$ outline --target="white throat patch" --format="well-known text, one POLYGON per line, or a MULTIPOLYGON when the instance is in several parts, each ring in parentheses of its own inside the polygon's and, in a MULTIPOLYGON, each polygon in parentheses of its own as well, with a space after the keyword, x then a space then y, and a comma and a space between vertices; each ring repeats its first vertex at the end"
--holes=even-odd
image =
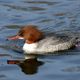
POLYGON ((25 43, 23 47, 24 52, 28 53, 32 53, 36 51, 37 45, 37 43, 33 43, 31 44, 25 43))

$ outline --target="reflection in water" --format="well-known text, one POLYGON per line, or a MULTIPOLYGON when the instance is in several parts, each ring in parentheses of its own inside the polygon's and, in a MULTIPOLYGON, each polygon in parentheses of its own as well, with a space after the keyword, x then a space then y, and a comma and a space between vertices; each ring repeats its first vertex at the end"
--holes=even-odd
POLYGON ((43 65, 43 62, 39 61, 36 59, 28 59, 23 62, 19 64, 19 65, 24 73, 27 74, 31 75, 37 73, 38 69, 39 66, 43 65))

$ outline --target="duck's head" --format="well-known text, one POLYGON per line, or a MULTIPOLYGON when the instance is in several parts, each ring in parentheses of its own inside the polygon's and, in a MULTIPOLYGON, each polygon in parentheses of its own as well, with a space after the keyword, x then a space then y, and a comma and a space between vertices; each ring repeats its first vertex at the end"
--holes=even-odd
POLYGON ((41 30, 38 29, 37 26, 31 25, 27 25, 29 26, 22 27, 19 31, 16 36, 9 37, 8 39, 11 40, 22 39, 26 40, 24 41, 29 44, 34 43, 40 40, 41 38, 42 40, 43 34, 41 31, 41 30))

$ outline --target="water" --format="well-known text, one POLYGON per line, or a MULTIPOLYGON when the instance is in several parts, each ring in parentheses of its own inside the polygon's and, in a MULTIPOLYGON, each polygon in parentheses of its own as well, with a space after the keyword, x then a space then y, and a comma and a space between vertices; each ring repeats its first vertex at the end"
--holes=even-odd
POLYGON ((80 80, 80 47, 66 51, 61 52, 57 55, 42 55, 38 56, 38 60, 34 59, 30 60, 31 61, 25 60, 24 62, 24 55, 21 50, 20 51, 18 46, 22 47, 24 41, 9 41, 5 39, 9 36, 15 35, 16 33, 22 26, 30 24, 37 25, 41 29, 44 31, 57 32, 62 32, 68 31, 78 33, 76 32, 80 32, 80 0, 0 0, 0 80, 39 80, 80 80), (21 43, 22 43, 22 45, 18 44, 21 43))

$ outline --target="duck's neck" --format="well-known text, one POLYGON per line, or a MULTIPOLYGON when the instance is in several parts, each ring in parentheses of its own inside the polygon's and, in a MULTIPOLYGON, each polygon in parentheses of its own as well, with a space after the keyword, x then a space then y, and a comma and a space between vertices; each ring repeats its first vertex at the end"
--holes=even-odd
POLYGON ((33 44, 33 41, 29 41, 27 39, 25 43, 29 44, 33 44))

